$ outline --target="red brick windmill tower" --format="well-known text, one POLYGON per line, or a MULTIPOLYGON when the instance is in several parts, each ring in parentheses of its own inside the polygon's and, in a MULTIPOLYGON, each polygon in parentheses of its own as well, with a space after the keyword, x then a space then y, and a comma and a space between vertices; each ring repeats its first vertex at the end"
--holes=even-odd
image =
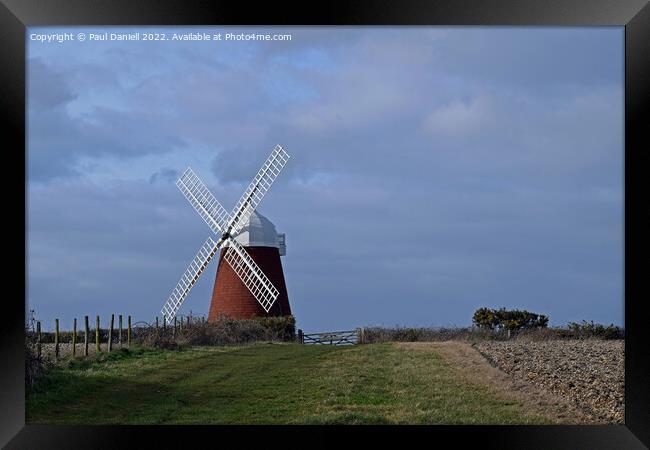
POLYGON ((263 197, 288 161, 289 156, 279 144, 273 150, 230 214, 221 205, 191 169, 187 168, 176 184, 202 218, 219 238, 216 242, 210 236, 204 243, 163 306, 162 312, 167 322, 172 322, 187 295, 218 250, 222 248, 208 320, 214 320, 220 314, 235 318, 246 318, 255 315, 291 315, 279 254, 284 253, 284 235, 278 235, 270 221, 255 211, 263 197))
POLYGON ((208 320, 213 322, 220 314, 233 318, 249 318, 253 316, 263 316, 268 315, 279 316, 291 314, 283 271, 280 257, 286 255, 285 235, 277 233, 274 225, 265 217, 255 210, 249 217, 248 222, 233 239, 240 243, 280 293, 267 313, 251 291, 246 287, 237 274, 224 258, 226 250, 222 250, 219 260, 209 313, 208 320))

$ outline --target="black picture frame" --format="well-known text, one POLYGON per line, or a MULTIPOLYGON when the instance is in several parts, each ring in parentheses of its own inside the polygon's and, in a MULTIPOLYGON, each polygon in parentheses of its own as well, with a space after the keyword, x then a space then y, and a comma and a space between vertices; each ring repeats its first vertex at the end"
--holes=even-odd
MULTIPOLYGON (((641 193, 647 189, 648 151, 650 147, 648 114, 650 99, 650 7, 647 0, 435 0, 340 0, 315 3, 239 2, 188 0, 93 0, 1 0, 0 9, 0 106, 7 131, 4 137, 5 155, 14 154, 16 164, 5 163, 5 172, 19 174, 21 165, 26 170, 25 135, 25 27, 41 25, 463 25, 566 26, 625 26, 625 425, 583 426, 441 426, 419 427, 333 427, 329 428, 303 427, 129 426, 89 426, 67 427, 25 425, 24 372, 24 305, 13 295, 3 299, 4 315, 0 328, 1 372, 0 444, 10 448, 113 448, 119 446, 174 447, 203 440, 224 446, 233 433, 247 448, 251 438, 257 436, 271 443, 276 440, 283 445, 301 445, 300 441, 287 442, 285 431, 296 431, 319 436, 319 443, 325 443, 331 430, 351 435, 363 434, 365 438, 384 439, 387 431, 405 438, 418 438, 429 444, 450 442, 456 447, 471 444, 484 448, 625 449, 650 447, 650 351, 645 347, 649 333, 647 305, 650 295, 643 262, 648 262, 649 247, 645 236, 649 227, 646 201, 641 193)), ((21 222, 6 213, 7 225, 19 226, 21 222)), ((25 258, 25 243, 16 253, 25 258)), ((25 195, 21 206, 26 210, 25 195)))

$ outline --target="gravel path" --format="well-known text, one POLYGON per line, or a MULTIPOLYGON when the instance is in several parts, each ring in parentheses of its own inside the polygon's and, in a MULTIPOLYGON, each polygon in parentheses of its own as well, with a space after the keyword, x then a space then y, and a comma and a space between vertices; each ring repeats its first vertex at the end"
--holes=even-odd
POLYGON ((557 341, 535 342, 512 341, 508 342, 482 342, 474 344, 475 348, 492 364, 518 380, 527 381, 553 393, 570 399, 580 408, 600 423, 624 423, 624 344, 623 340, 609 341, 596 340, 564 341, 557 341))

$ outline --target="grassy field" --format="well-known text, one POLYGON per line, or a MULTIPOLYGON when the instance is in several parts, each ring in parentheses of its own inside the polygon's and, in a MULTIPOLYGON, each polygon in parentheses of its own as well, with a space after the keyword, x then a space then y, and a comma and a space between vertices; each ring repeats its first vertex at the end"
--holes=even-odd
POLYGON ((179 351, 134 349, 115 352, 99 361, 77 360, 64 367, 51 370, 27 397, 27 422, 47 424, 397 424, 509 424, 550 423, 550 419, 534 414, 522 403, 501 397, 484 385, 464 381, 453 366, 435 351, 415 351, 392 344, 377 344, 346 347, 310 346, 295 344, 258 344, 243 347, 197 348, 179 351))

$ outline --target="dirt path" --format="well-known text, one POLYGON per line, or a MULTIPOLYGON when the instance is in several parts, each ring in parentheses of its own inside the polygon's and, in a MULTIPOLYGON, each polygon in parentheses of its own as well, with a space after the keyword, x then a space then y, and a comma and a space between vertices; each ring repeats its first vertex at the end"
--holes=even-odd
POLYGON ((496 395, 502 398, 524 403, 533 411, 554 421, 561 424, 589 424, 602 423, 594 417, 577 408, 569 401, 559 396, 541 389, 529 383, 517 380, 504 372, 492 366, 480 353, 467 343, 454 341, 446 342, 426 342, 396 343, 400 347, 411 350, 434 351, 439 354, 454 367, 458 376, 468 382, 486 386, 496 395))

